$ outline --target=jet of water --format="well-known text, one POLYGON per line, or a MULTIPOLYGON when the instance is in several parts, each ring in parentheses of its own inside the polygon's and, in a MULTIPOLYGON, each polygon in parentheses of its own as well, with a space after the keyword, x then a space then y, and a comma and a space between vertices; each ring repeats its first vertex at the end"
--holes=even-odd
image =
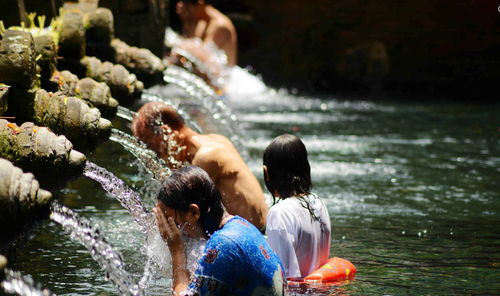
POLYGON ((148 233, 154 224, 154 220, 152 216, 143 205, 141 198, 136 192, 126 185, 124 181, 117 177, 107 170, 87 160, 84 171, 84 175, 100 183, 104 190, 116 198, 121 204, 130 213, 133 218, 141 227, 144 233, 148 233))
POLYGON ((207 110, 207 114, 210 114, 217 124, 217 127, 222 134, 229 138, 245 160, 249 161, 249 154, 242 142, 243 136, 237 117, 231 110, 215 92, 212 88, 205 83, 202 79, 182 68, 173 65, 168 67, 164 72, 164 80, 169 83, 176 84, 185 90, 189 95, 195 99, 207 110))
MULTIPOLYGON (((171 260, 170 253, 165 242, 162 238, 153 216, 147 211, 143 205, 139 195, 131 189, 120 179, 105 169, 93 163, 88 161, 84 171, 84 175, 99 182, 107 192, 114 196, 131 215, 134 219, 141 227, 146 237, 145 242, 145 251, 147 258, 142 278, 139 283, 141 288, 146 288, 152 277, 156 274, 156 270, 161 270, 166 278, 171 278, 171 272, 170 268, 171 260)), ((186 248, 189 255, 188 262, 192 272, 194 272, 194 267, 201 256, 205 244, 205 240, 193 239, 185 238, 186 242, 186 248)))
POLYGON ((131 122, 136 114, 136 112, 132 111, 127 108, 122 106, 118 106, 116 115, 121 118, 125 119, 131 122))
POLYGON ((23 296, 56 296, 47 289, 42 289, 39 284, 36 284, 32 278, 28 275, 24 276, 19 272, 10 270, 11 269, 5 269, 4 272, 5 276, 4 280, 0 284, 0 285, 6 293, 11 294, 15 294, 23 296))
POLYGON ((177 110, 177 112, 184 120, 189 127, 198 132, 202 134, 203 130, 194 119, 192 119, 190 115, 181 108, 180 109, 179 104, 167 98, 163 97, 150 93, 144 92, 141 98, 141 100, 147 101, 150 102, 157 102, 164 103, 171 106, 175 109, 177 110))
POLYGON ((136 284, 131 276, 124 268, 123 260, 121 254, 112 247, 106 240, 99 230, 94 227, 91 222, 84 218, 79 216, 70 209, 54 201, 51 206, 50 218, 54 221, 60 224, 70 234, 71 238, 75 240, 87 248, 91 256, 104 270, 106 279, 113 283, 122 295, 133 295, 131 296, 143 295, 142 289, 136 284))
POLYGON ((173 158, 169 158, 169 164, 167 165, 164 160, 158 157, 156 153, 148 148, 145 144, 135 137, 117 129, 112 129, 110 138, 111 140, 120 144, 128 151, 137 157, 137 158, 153 176, 156 179, 161 181, 167 176, 171 175, 171 171, 168 167, 176 167, 180 166, 180 163, 172 157, 173 158))

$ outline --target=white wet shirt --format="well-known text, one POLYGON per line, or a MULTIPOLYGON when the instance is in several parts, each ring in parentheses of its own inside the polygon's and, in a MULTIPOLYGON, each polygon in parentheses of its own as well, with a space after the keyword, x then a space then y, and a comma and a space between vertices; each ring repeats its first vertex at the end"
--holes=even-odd
POLYGON ((296 197, 282 199, 275 205, 270 210, 267 217, 266 232, 270 246, 278 255, 284 267, 287 278, 303 278, 322 265, 326 263, 329 257, 330 248, 331 228, 329 215, 326 207, 316 195, 312 194, 303 198, 308 200, 315 215, 319 217, 319 221, 314 220, 307 209, 302 205, 303 201, 296 197))

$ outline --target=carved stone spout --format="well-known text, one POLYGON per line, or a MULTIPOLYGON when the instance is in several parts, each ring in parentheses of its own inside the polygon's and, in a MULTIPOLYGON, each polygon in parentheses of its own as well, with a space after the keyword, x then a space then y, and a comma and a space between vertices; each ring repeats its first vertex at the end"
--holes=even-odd
POLYGON ((15 166, 8 160, 0 158, 0 234, 3 237, 20 228, 28 221, 32 219, 33 214, 39 211, 45 210, 52 199, 52 194, 48 191, 41 189, 38 182, 32 173, 25 173, 19 168, 15 166))
POLYGON ((23 169, 34 173, 39 181, 50 186, 63 183, 69 179, 82 173, 85 165, 86 157, 81 153, 73 149, 72 143, 67 140, 65 136, 58 136, 45 127, 39 127, 30 122, 25 122, 21 126, 0 118, 0 157, 8 159, 23 169))

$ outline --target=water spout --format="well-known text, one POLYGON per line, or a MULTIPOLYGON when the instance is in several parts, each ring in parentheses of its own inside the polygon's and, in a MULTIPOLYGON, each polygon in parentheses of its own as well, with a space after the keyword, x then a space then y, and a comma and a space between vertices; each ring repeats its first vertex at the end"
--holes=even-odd
POLYGON ((202 107, 206 109, 208 115, 209 113, 217 125, 218 131, 229 138, 245 160, 249 160, 248 152, 242 142, 243 134, 241 130, 236 116, 231 110, 215 92, 212 88, 205 83, 201 78, 177 66, 169 66, 164 72, 164 79, 165 81, 179 86, 200 103, 202 107))
POLYGON ((229 117, 228 119, 235 122, 237 121, 236 115, 232 114, 231 110, 225 104, 214 90, 199 77, 192 73, 191 73, 184 69, 177 66, 171 65, 164 72, 164 80, 169 83, 176 84, 182 88, 191 96, 196 99, 206 108, 211 111, 217 111, 229 117))
MULTIPOLYGON (((190 127, 196 131, 201 133, 203 131, 196 122, 192 119, 190 115, 183 110, 178 108, 178 104, 174 104, 174 103, 165 98, 161 98, 153 94, 145 93, 141 99, 148 102, 158 102, 165 103, 172 106, 176 109, 178 113, 190 127)), ((122 106, 118 106, 117 112, 117 116, 130 122, 132 122, 137 113, 137 112, 131 110, 127 108, 122 106)))
MULTIPOLYGON (((144 269, 144 273, 139 283, 140 288, 146 288, 150 281, 157 272, 155 271, 160 270, 167 278, 171 277, 171 272, 170 268, 171 260, 170 253, 165 242, 160 235, 156 222, 153 217, 144 207, 138 194, 131 189, 121 180, 105 169, 98 166, 92 162, 88 162, 84 174, 84 175, 99 182, 107 192, 113 195, 131 215, 134 219, 141 227, 145 235, 145 247, 143 250, 147 258, 144 269)), ((189 254, 188 265, 193 273, 198 259, 201 255, 206 241, 198 239, 191 239, 186 237, 186 247, 189 254)))
POLYGON ((117 113, 116 115, 119 117, 131 122, 136 114, 136 112, 132 111, 131 110, 127 108, 122 106, 118 106, 117 113))
POLYGON ((120 179, 107 170, 89 161, 87 161, 84 171, 84 175, 100 183, 104 190, 116 198, 121 204, 127 210, 142 229, 145 234, 148 233, 154 224, 154 220, 151 214, 145 208, 139 195, 129 187, 120 179))
POLYGON ((70 209, 56 202, 52 202, 50 217, 53 221, 58 223, 70 234, 71 238, 75 240, 87 248, 91 256, 103 269, 106 275, 106 279, 113 283, 122 295, 143 295, 143 292, 130 275, 124 268, 124 264, 121 254, 115 250, 106 240, 99 230, 94 227, 87 219, 80 217, 70 209))
POLYGON ((157 156, 155 152, 147 148, 145 144, 138 139, 133 136, 121 131, 116 129, 112 129, 110 139, 115 142, 120 144, 128 151, 134 155, 143 164, 147 171, 151 173, 155 179, 160 180, 160 181, 171 174, 169 167, 180 167, 181 165, 178 161, 171 157, 168 164, 164 160, 157 156))
POLYGON ((6 293, 11 294, 15 294, 23 296, 46 296, 57 295, 50 292, 49 290, 40 288, 40 285, 35 283, 31 276, 23 276, 20 272, 11 270, 6 268, 4 271, 5 276, 4 280, 0 284, 0 285, 6 293))

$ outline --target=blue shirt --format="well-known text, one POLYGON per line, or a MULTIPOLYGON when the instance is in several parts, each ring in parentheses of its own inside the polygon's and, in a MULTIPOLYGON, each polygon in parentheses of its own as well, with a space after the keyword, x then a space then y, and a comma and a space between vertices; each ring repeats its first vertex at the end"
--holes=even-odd
POLYGON ((222 228, 214 233, 207 242, 203 256, 200 260, 192 281, 189 286, 189 294, 212 295, 286 295, 286 282, 281 263, 279 259, 257 228, 241 217, 235 216, 228 221, 222 228))

